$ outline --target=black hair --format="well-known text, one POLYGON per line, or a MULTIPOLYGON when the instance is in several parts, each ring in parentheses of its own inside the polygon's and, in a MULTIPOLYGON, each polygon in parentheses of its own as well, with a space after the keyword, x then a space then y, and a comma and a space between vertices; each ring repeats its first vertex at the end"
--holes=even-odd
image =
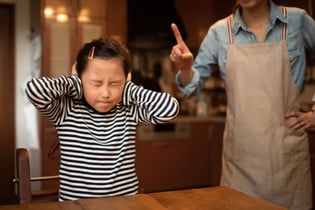
POLYGON ((79 77, 81 77, 82 74, 86 68, 89 59, 98 58, 108 59, 113 58, 120 58, 122 63, 124 72, 126 77, 127 77, 131 67, 129 50, 125 47, 125 45, 118 41, 110 38, 107 38, 103 39, 98 39, 92 40, 92 41, 85 44, 84 45, 79 51, 76 58, 76 70, 79 77))
POLYGON ((233 16, 234 14, 235 16, 235 14, 237 10, 240 6, 238 3, 235 3, 232 9, 233 16))

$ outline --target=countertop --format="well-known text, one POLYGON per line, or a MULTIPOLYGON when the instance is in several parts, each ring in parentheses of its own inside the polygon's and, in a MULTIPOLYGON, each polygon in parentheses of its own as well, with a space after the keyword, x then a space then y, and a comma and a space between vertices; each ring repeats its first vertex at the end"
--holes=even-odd
POLYGON ((212 116, 206 117, 188 116, 178 116, 178 117, 168 123, 188 123, 205 122, 223 123, 224 123, 226 118, 223 116, 212 116))
POLYGON ((62 209, 73 210, 93 210, 97 209, 128 210, 140 209, 153 210, 181 210, 185 209, 194 210, 222 209, 227 210, 246 210, 250 209, 261 210, 284 210, 284 208, 258 198, 250 196, 227 187, 206 187, 204 188, 200 188, 162 192, 147 194, 139 194, 127 196, 120 196, 104 198, 88 199, 83 199, 74 201, 54 202, 38 203, 4 206, 0 206, 0 210, 32 210, 43 209, 58 210, 62 209))

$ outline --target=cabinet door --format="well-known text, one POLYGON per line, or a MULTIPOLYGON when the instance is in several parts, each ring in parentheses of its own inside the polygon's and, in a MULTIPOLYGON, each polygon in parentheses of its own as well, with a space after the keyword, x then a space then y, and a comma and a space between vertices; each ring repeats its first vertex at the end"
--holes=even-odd
MULTIPOLYGON (((310 153, 311 170, 312 178, 312 185, 313 193, 315 189, 315 130, 311 130, 308 132, 309 136, 310 153)), ((313 194, 313 207, 315 204, 315 193, 314 192, 313 194)))
POLYGON ((191 123, 186 123, 183 125, 175 124, 175 131, 171 131, 159 133, 155 131, 151 136, 154 139, 144 139, 140 138, 141 132, 137 129, 136 152, 136 169, 140 184, 139 184, 141 192, 153 192, 189 188, 201 187, 210 185, 210 170, 211 163, 210 153, 211 147, 209 139, 210 135, 207 122, 195 122, 191 123))
POLYGON ((107 17, 107 0, 92 0, 94 1, 88 0, 76 0, 77 6, 77 15, 79 19, 83 16, 87 16, 91 18, 92 19, 106 19, 107 17))
POLYGON ((209 125, 208 131, 210 135, 210 151, 209 155, 210 161, 210 167, 209 165, 210 171, 210 185, 213 186, 219 186, 220 184, 221 175, 222 163, 221 161, 222 159, 223 139, 225 124, 224 122, 214 122, 209 125))
POLYGON ((75 12, 71 5, 71 1, 69 0, 65 1, 61 0, 43 0, 41 5, 43 13, 41 17, 42 19, 42 24, 41 28, 43 40, 43 53, 42 60, 43 62, 41 75, 54 77, 62 75, 68 75, 70 72, 71 63, 70 58, 72 57, 71 50, 74 45, 73 39, 70 38, 74 36, 73 35, 75 26, 75 20, 73 16, 75 12))
POLYGON ((83 23, 78 24, 77 39, 77 46, 80 48, 77 48, 77 52, 85 43, 92 41, 92 40, 106 37, 107 32, 106 29, 106 20, 104 19, 91 19, 89 22, 83 23))
POLYGON ((107 19, 107 35, 110 37, 120 40, 124 42, 126 41, 127 33, 127 0, 107 0, 108 4, 107 5, 107 16, 106 21, 107 19))
POLYGON ((105 37, 107 34, 107 23, 106 19, 107 15, 107 0, 96 0, 92 1, 88 0, 75 1, 77 2, 76 8, 77 6, 77 15, 76 13, 77 21, 77 32, 76 36, 77 40, 76 45, 77 46, 76 51, 78 51, 83 44, 99 38, 105 37))

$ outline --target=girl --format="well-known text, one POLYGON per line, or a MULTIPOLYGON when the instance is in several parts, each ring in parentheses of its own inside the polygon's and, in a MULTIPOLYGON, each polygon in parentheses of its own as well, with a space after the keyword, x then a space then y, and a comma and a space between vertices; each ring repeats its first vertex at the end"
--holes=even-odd
POLYGON ((35 78, 27 83, 26 93, 29 99, 39 111, 43 113, 56 127, 60 143, 61 157, 61 163, 59 172, 60 180, 59 198, 61 201, 85 198, 134 194, 138 192, 138 182, 135 170, 135 136, 137 126, 142 123, 151 124, 164 123, 175 118, 178 114, 179 108, 177 100, 166 93, 159 93, 144 89, 127 80, 127 76, 130 69, 129 51, 120 43, 111 39, 99 39, 86 44, 78 53, 75 68, 76 73, 71 76, 62 76, 58 78, 35 78))

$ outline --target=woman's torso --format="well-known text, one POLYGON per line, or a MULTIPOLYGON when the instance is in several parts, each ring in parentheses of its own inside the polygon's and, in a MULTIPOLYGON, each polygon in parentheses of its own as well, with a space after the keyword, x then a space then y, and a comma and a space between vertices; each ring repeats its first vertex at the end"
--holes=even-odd
MULTIPOLYGON (((281 27, 283 23, 287 23, 287 41, 291 67, 291 72, 295 83, 300 89, 303 83, 306 64, 306 59, 305 49, 309 46, 305 43, 305 39, 303 31, 306 27, 304 20, 306 14, 303 10, 296 8, 288 8, 287 21, 281 12, 281 7, 277 6, 272 3, 269 22, 265 38, 265 42, 278 42, 281 38, 281 27)), ((227 19, 222 19, 215 23, 209 30, 207 35, 203 41, 198 54, 195 60, 194 67, 201 75, 207 75, 209 70, 209 66, 218 64, 222 78, 225 80, 225 68, 227 60, 227 52, 230 45, 227 24, 227 19)), ((233 25, 234 44, 253 44, 258 43, 255 34, 250 31, 242 21, 238 12, 235 13, 233 25)), ((312 49, 308 49, 315 52, 315 45, 312 49)), ((314 45, 315 43, 315 38, 312 38, 314 45)), ((312 27, 315 27, 314 22, 312 27)))

